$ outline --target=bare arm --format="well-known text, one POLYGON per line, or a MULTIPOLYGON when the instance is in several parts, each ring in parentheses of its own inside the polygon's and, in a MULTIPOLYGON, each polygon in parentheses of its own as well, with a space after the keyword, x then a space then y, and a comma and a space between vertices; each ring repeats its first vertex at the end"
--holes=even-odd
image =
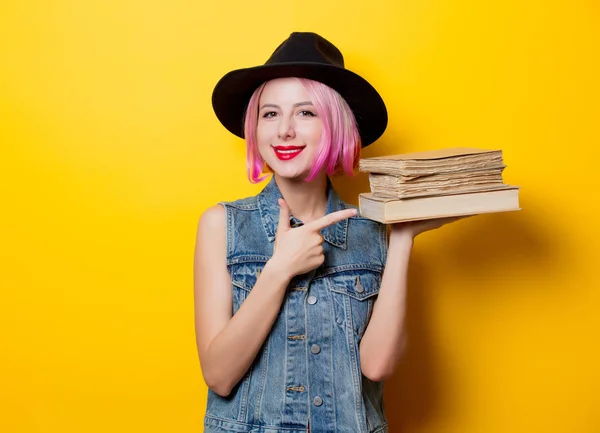
POLYGON ((200 220, 197 235, 194 265, 195 317, 197 345, 204 379, 208 387, 220 395, 226 396, 243 376, 250 366, 267 336, 278 314, 289 279, 272 269, 268 262, 258 279, 256 284, 236 314, 232 318, 232 302, 231 281, 226 265, 226 217, 224 208, 219 205, 206 211, 200 220))
POLYGON ((405 323, 407 279, 409 259, 413 243, 413 237, 409 234, 403 235, 396 233, 392 233, 388 250, 387 260, 378 297, 373 309, 373 313, 360 345, 361 368, 365 376, 374 381, 381 381, 392 375, 395 366, 403 351, 405 340, 405 323))

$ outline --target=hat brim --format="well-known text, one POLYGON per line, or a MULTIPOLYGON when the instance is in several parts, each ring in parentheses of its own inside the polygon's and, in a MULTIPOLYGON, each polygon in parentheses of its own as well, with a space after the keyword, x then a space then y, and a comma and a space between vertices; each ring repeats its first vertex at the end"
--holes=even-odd
POLYGON ((380 137, 386 129, 388 120, 387 110, 384 101, 374 87, 367 81, 356 73, 346 69, 320 63, 297 63, 283 64, 279 63, 235 70, 228 73, 215 86, 212 97, 212 103, 215 114, 224 127, 238 137, 244 138, 244 118, 247 105, 253 93, 261 84, 272 79, 288 77, 308 78, 322 83, 336 90, 346 101, 354 113, 363 148, 370 145, 380 137))

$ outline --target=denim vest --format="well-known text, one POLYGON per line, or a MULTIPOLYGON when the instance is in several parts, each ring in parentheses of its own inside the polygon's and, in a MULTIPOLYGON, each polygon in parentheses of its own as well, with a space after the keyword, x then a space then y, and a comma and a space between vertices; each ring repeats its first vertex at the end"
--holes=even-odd
MULTIPOLYGON (((222 397, 209 390, 205 419, 205 433, 229 432, 276 433, 306 433, 309 425, 312 433, 371 433, 388 431, 383 404, 383 383, 372 381, 362 375, 359 357, 359 344, 369 321, 380 284, 387 254, 386 226, 358 216, 340 222, 323 229, 325 263, 314 271, 294 277, 291 281, 276 321, 252 365, 227 398, 222 397)), ((262 268, 272 255, 279 216, 278 198, 282 197, 273 177, 257 196, 223 204, 227 217, 227 266, 232 280, 233 312, 238 310, 255 284, 262 268)), ((341 200, 328 181, 327 214, 350 206, 341 200)), ((298 219, 291 217, 292 227, 302 224, 298 219)))

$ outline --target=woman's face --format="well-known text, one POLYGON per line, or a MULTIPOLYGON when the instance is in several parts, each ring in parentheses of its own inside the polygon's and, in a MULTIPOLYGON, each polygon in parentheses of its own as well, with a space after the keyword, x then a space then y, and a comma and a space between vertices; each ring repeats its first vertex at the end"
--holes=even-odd
POLYGON ((259 103, 259 110, 257 128, 257 137, 258 149, 265 163, 278 175, 287 178, 298 178, 307 176, 313 164, 323 128, 323 124, 310 100, 306 91, 298 79, 292 78, 282 78, 269 81, 264 88, 259 103))

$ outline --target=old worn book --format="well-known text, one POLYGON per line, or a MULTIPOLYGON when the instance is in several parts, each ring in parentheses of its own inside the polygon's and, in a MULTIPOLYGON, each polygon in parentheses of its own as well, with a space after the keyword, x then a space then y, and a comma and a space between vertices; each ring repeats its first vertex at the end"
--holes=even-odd
POLYGON ((504 188, 502 174, 503 168, 494 168, 488 170, 476 169, 452 173, 436 174, 425 176, 418 176, 412 177, 373 173, 369 174, 370 189, 375 196, 404 198, 432 195, 446 195, 492 189, 504 188))
POLYGON ((359 170, 363 172, 376 173, 411 177, 426 176, 434 174, 462 172, 477 169, 496 169, 504 167, 502 154, 502 150, 492 150, 472 148, 450 148, 376 157, 364 158, 359 161, 359 170))
POLYGON ((506 185, 504 189, 458 194, 401 199, 395 198, 378 197, 370 193, 359 194, 359 207, 361 216, 383 223, 387 223, 448 217, 512 211, 520 210, 519 201, 519 187, 506 185))

